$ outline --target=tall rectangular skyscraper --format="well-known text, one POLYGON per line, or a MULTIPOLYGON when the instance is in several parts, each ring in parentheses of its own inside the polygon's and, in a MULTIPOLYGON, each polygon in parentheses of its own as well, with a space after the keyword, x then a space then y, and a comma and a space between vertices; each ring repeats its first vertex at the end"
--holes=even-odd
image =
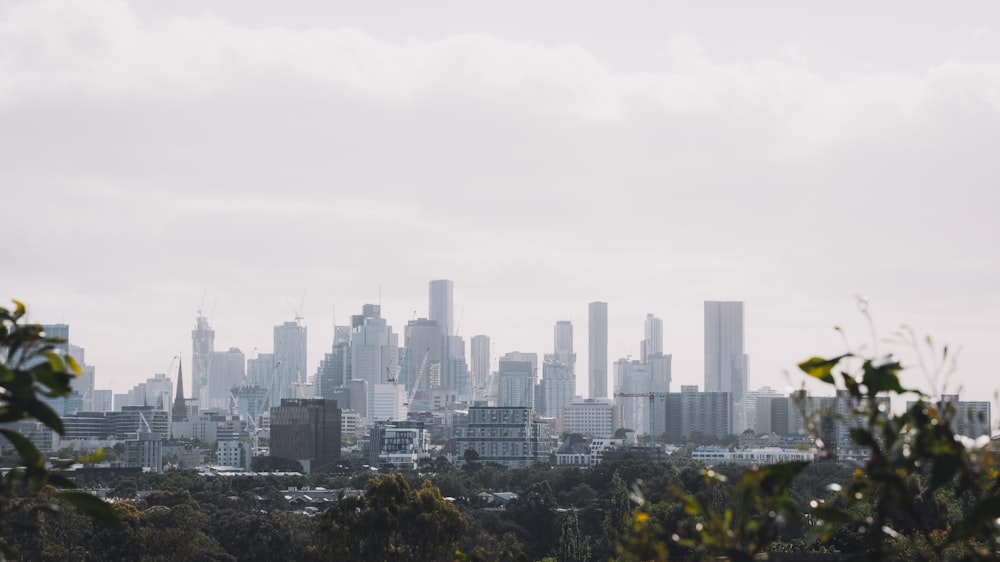
POLYGON ((606 302, 593 302, 589 304, 588 325, 588 340, 589 398, 603 398, 608 396, 608 308, 606 302))
POLYGON ((648 313, 644 325, 644 338, 641 347, 641 360, 644 364, 648 361, 648 357, 654 354, 662 354, 663 350, 663 324, 662 320, 651 313, 648 313))
POLYGON ((214 342, 215 332, 210 326, 207 319, 199 311, 196 320, 196 328, 191 332, 192 340, 192 378, 191 397, 201 400, 202 391, 207 392, 208 386, 209 367, 210 357, 214 350, 214 342))
POLYGON ((745 328, 744 303, 739 301, 704 301, 705 320, 704 318, 705 392, 729 392, 731 396, 733 431, 739 433, 746 429, 746 416, 744 410, 744 401, 748 386, 748 357, 745 351, 745 328))
POLYGON ((445 336, 453 335, 454 326, 453 311, 453 283, 451 280, 442 279, 429 282, 429 319, 437 322, 445 336))
POLYGON ((491 360, 490 338, 485 335, 474 335, 471 340, 471 358, 470 367, 473 389, 473 400, 486 400, 488 396, 496 394, 495 389, 487 388, 487 384, 490 376, 491 360))
POLYGON ((575 369, 576 355, 574 351, 573 338, 573 327, 571 321, 556 321, 554 332, 554 351, 555 359, 565 365, 571 372, 575 374, 575 369))

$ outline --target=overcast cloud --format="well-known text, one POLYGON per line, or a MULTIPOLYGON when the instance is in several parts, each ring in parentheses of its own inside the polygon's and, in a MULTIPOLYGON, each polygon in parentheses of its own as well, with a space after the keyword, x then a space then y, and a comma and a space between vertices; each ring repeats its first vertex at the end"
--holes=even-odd
POLYGON ((964 349, 958 384, 984 397, 996 388, 995 348, 1000 337, 998 147, 1000 143, 1000 48, 994 5, 971 3, 941 15, 920 4, 842 5, 842 11, 821 13, 782 1, 715 14, 706 8, 625 3, 484 4, 479 12, 463 4, 330 4, 213 3, 208 10, 185 3, 91 1, 12 3, 0 9, 0 174, 5 240, 0 249, 4 294, 32 304, 34 321, 70 323, 72 339, 97 368, 97 385, 121 391, 167 367, 178 350, 190 355, 190 331, 202 297, 220 348, 271 351, 271 326, 291 319, 304 289, 311 369, 331 344, 334 306, 340 323, 381 294, 384 313, 399 333, 414 313, 425 317, 428 280, 452 278, 461 335, 488 334, 501 354, 511 350, 551 352, 553 323, 574 320, 580 391, 585 391, 587 302, 609 301, 611 359, 637 353, 645 312, 664 318, 666 351, 674 353, 674 384, 702 384, 702 300, 747 301, 751 386, 786 387, 783 371, 810 355, 842 350, 834 325, 844 325, 855 343, 869 338, 852 301, 856 293, 869 298, 881 336, 904 322, 964 349))

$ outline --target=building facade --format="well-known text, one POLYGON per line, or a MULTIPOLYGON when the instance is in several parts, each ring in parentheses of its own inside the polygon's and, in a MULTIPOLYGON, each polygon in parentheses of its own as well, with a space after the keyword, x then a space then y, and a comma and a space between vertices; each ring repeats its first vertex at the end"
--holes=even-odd
POLYGON ((460 469, 466 462, 466 451, 472 451, 478 463, 498 463, 510 469, 522 468, 538 462, 548 462, 550 449, 538 422, 533 421, 531 409, 523 407, 492 407, 474 406, 469 409, 467 426, 455 428, 455 437, 458 453, 456 464, 460 469))
POLYGON ((606 302, 591 302, 588 307, 588 368, 589 398, 604 398, 608 396, 608 306, 606 302))
POLYGON ((341 413, 336 401, 323 399, 283 399, 280 406, 271 408, 270 423, 271 445, 270 450, 272 455, 302 461, 311 466, 308 470, 334 462, 340 459, 341 439, 341 413))
POLYGON ((733 431, 739 433, 747 428, 744 407, 744 401, 748 386, 748 357, 745 351, 745 326, 744 303, 739 301, 704 301, 704 355, 705 383, 704 387, 706 392, 722 392, 730 394, 731 408, 730 418, 733 431))

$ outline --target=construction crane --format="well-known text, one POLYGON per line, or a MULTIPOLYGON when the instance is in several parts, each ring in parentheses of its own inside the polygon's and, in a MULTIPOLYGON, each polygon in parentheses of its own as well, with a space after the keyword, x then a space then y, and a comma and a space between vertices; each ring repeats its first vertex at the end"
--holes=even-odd
POLYGON ((423 377, 427 370, 430 348, 429 346, 426 350, 416 375, 412 384, 411 391, 407 401, 403 404, 408 407, 415 399, 416 394, 418 390, 423 377))
POLYGON ((651 443, 655 443, 657 436, 655 424, 654 398, 665 398, 670 393, 664 392, 642 392, 640 393, 616 393, 613 395, 617 398, 641 398, 648 397, 649 401, 649 409, 648 413, 649 419, 651 443))
POLYGON ((286 302, 292 309, 296 323, 300 323, 304 318, 303 312, 304 308, 304 303, 306 296, 306 289, 304 289, 299 305, 297 308, 292 304, 290 300, 286 299, 286 302))

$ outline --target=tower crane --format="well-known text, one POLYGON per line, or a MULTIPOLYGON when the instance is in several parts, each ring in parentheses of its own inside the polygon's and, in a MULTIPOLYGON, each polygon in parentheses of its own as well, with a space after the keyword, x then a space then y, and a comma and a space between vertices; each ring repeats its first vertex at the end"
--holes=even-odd
POLYGON ((403 405, 409 406, 415 399, 416 394, 419 389, 421 381, 422 381, 427 370, 430 348, 429 346, 426 350, 415 377, 408 400, 403 405))

